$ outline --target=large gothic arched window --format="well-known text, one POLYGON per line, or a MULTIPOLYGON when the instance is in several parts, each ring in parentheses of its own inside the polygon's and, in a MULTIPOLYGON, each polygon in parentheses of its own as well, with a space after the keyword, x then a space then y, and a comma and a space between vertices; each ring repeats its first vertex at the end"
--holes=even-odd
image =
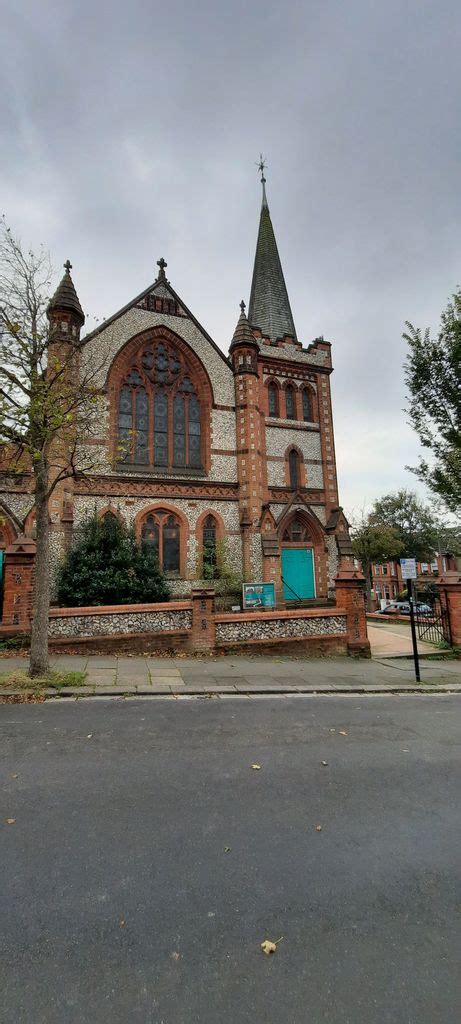
POLYGON ((183 357, 169 342, 157 340, 145 347, 124 379, 119 393, 118 426, 120 461, 129 464, 181 469, 202 468, 202 438, 200 402, 183 357))

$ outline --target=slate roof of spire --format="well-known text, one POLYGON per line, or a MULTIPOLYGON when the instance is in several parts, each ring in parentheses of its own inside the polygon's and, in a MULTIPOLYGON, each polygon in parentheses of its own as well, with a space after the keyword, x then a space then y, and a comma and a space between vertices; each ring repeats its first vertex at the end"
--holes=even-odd
POLYGON ((47 312, 49 312, 55 309, 68 310, 77 315, 83 324, 85 318, 70 273, 70 264, 68 260, 65 266, 66 270, 64 275, 49 303, 47 312))
POLYGON ((261 179, 263 187, 262 203, 249 306, 248 319, 253 328, 258 328, 274 342, 285 335, 291 335, 296 340, 295 328, 268 205, 265 188, 265 176, 261 179))

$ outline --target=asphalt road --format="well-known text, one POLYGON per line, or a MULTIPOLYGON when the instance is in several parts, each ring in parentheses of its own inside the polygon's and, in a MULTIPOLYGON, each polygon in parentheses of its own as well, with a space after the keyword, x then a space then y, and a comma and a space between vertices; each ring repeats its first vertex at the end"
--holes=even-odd
POLYGON ((350 1024, 455 1024, 461 1007, 460 770, 461 697, 382 696, 296 697, 287 698, 61 702, 0 707, 1 795, 1 1024, 350 1024), (264 939, 281 940, 274 955, 266 958, 259 945, 264 939))

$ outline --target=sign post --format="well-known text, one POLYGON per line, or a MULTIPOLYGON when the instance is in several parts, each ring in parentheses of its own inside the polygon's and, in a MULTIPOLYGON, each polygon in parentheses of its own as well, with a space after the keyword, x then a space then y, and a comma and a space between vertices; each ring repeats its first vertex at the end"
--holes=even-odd
POLYGON ((410 609, 410 619, 412 642, 414 664, 416 681, 420 683, 420 672, 416 633, 415 620, 414 594, 413 589, 413 580, 417 578, 416 561, 414 558, 400 559, 402 577, 406 580, 406 584, 410 609))

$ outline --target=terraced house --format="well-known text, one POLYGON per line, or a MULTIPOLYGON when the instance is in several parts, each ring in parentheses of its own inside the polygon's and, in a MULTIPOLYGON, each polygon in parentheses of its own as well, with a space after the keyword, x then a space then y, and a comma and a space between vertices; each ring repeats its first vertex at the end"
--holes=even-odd
MULTIPOLYGON (((81 458, 91 469, 57 487, 49 510, 52 524, 52 569, 57 565, 77 525, 91 513, 120 515, 154 549, 177 597, 188 594, 194 582, 203 578, 203 557, 212 565, 220 550, 229 565, 249 581, 275 581, 280 601, 324 599, 331 593, 340 555, 350 551, 347 525, 338 498, 330 385, 331 345, 321 337, 304 344, 295 327, 268 206, 262 170, 262 204, 248 311, 243 303, 227 355, 209 335, 168 280, 166 260, 159 258, 157 279, 81 342, 81 360, 98 367, 98 397, 93 432, 81 441, 81 458)), ((0 477, 3 549, 20 534, 33 537, 33 498, 28 473, 18 479, 4 471, 0 477)), ((79 342, 85 319, 67 263, 64 276, 50 303, 48 315, 58 343, 79 342)))

